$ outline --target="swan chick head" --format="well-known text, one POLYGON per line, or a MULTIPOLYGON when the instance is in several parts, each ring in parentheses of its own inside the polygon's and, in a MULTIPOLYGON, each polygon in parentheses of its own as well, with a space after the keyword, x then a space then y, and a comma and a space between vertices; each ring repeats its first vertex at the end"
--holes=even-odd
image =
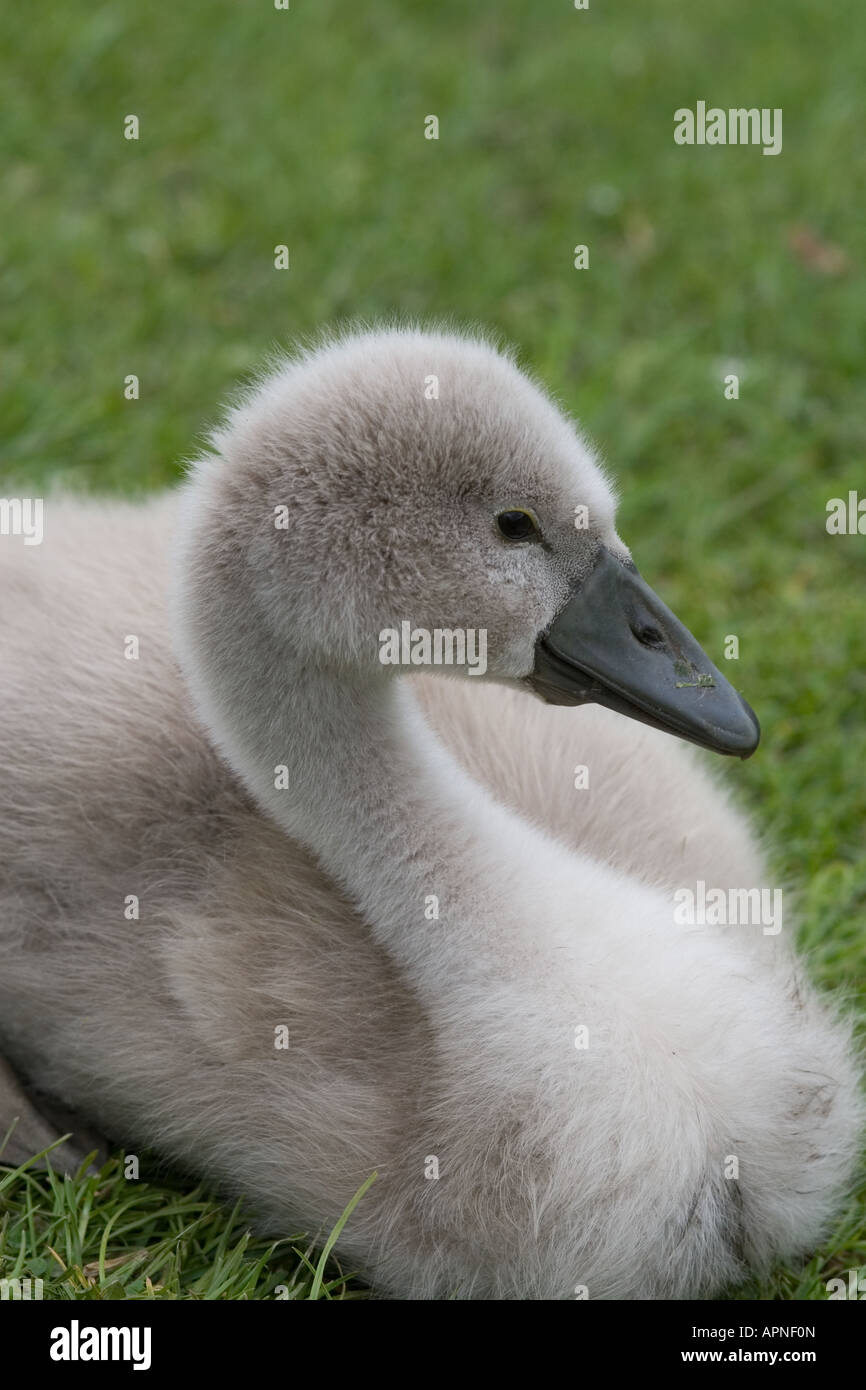
MULTIPOLYGON (((234 570, 236 597, 247 588, 258 619, 306 661, 383 673, 400 669, 382 660, 383 632, 484 632, 487 678, 521 680, 533 671, 537 640, 595 564, 602 548, 627 561, 629 553, 614 531, 615 496, 603 469, 573 422, 510 357, 481 338, 395 328, 347 336, 279 364, 235 405, 212 437, 213 453, 195 465, 187 530, 195 533, 196 563, 202 574, 234 570)), ((448 664, 446 674, 467 674, 472 668, 448 664)))

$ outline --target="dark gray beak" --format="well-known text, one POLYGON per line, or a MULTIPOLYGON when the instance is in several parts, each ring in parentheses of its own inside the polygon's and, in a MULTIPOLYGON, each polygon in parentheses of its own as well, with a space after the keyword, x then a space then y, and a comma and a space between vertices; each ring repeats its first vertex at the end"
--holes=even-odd
POLYGON ((561 609, 548 631, 538 639, 531 687, 549 703, 564 705, 597 703, 719 753, 747 758, 757 749, 761 731, 754 712, 707 657, 695 639, 635 570, 602 546, 594 569, 561 609))

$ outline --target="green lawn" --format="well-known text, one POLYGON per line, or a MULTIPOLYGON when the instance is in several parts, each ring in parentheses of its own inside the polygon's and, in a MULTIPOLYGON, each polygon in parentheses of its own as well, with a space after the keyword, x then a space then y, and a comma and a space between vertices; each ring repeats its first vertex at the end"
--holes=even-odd
MULTIPOLYGON (((621 530, 646 575, 720 663, 725 635, 739 636, 740 660, 732 675, 759 713, 765 734, 758 756, 728 771, 771 839, 782 881, 799 893, 802 941, 818 980, 857 996, 866 962, 866 722, 866 538, 825 533, 826 500, 866 486, 863 244, 866 21, 856 0, 766 0, 700 7, 686 0, 593 0, 584 14, 568 0, 296 1, 283 13, 268 0, 193 0, 171 5, 69 0, 40 14, 7 5, 4 19, 2 349, 2 493, 46 488, 50 481, 129 494, 172 483, 225 393, 271 349, 340 319, 403 316, 476 322, 503 332, 594 436, 622 486, 621 530), (697 104, 783 108, 784 149, 774 158, 753 147, 677 147, 672 113, 697 104), (740 375, 740 400, 724 399, 723 376, 740 375), (274 270, 274 246, 289 245, 290 270, 274 270), (590 246, 589 269, 573 269, 575 244, 590 246), (140 140, 122 138, 126 115, 140 117, 140 140), (140 400, 124 400, 124 377, 140 377, 140 400), (424 140, 426 115, 439 115, 440 140, 424 140)), ((125 1181, 115 1164, 99 1180, 0 1175, 0 1276, 23 1270, 46 1277, 46 1296, 267 1298, 282 1284, 297 1298, 317 1294, 302 1237, 270 1249, 245 1237, 246 1224, 200 1191, 125 1181)), ((866 1264, 866 1221, 862 1199, 809 1267, 780 1271, 760 1297, 822 1298, 831 1273, 866 1264)))

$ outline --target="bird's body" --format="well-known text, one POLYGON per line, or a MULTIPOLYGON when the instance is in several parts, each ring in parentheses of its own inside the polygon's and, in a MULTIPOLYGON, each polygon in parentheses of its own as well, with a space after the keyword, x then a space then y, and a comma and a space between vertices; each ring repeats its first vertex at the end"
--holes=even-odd
MULTIPOLYGON (((57 499, 46 504, 44 545, 0 549, 0 953, 0 1049, 38 1087, 76 1109, 131 1151, 146 1146, 251 1198, 270 1231, 327 1230, 371 1170, 380 1174, 348 1225, 340 1249, 383 1293, 409 1297, 554 1298, 694 1296, 818 1239, 850 1171, 860 1119, 847 1031, 801 979, 786 938, 751 926, 684 930, 674 924, 671 890, 688 886, 757 887, 769 881, 751 830, 693 753, 664 734, 594 706, 549 709, 508 683, 426 677, 381 681, 375 671, 343 680, 353 636, 331 664, 300 654, 321 605, 335 633, 340 613, 315 586, 334 588, 334 550, 308 533, 309 591, 294 603, 291 579, 266 640, 255 628, 274 591, 273 562, 238 508, 224 538, 217 534, 223 510, 261 486, 267 517, 286 495, 263 481, 274 456, 272 428, 260 456, 244 445, 238 466, 209 461, 180 504, 175 494, 139 504, 57 499), (589 767, 589 788, 574 786, 577 767, 589 767)), ((436 556, 419 556, 412 579, 430 593, 436 556)), ((354 556, 354 583, 372 588, 374 570, 354 556)), ((251 429, 273 406, 244 406, 251 429)), ((293 486, 311 476, 301 458, 293 486)))

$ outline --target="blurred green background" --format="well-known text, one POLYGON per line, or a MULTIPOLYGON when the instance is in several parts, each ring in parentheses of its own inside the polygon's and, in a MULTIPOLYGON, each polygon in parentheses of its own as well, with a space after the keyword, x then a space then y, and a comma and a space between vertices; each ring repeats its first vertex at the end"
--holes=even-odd
POLYGON ((866 23, 861 3, 733 0, 712 9, 677 0, 572 3, 295 0, 282 12, 270 0, 74 3, 42 9, 5 6, 2 207, 2 490, 64 485, 133 493, 173 482, 227 391, 271 350, 343 319, 405 316, 475 322, 502 333, 590 431, 622 487, 621 530, 644 572, 722 665, 724 636, 740 637, 740 660, 725 667, 759 712, 765 739, 753 762, 728 770, 773 842, 780 880, 799 893, 803 940, 818 978, 851 991, 863 983, 866 954, 866 721, 866 537, 826 534, 826 501, 866 487, 864 215, 866 23), (674 110, 697 104, 783 108, 783 153, 766 158, 758 147, 679 147, 673 142, 674 110), (724 399, 723 377, 740 375, 740 400, 724 399), (140 376, 140 400, 123 399, 126 374, 140 376), (140 140, 123 139, 124 116, 140 117, 140 140), (290 270, 274 270, 274 246, 289 245, 290 270), (589 245, 589 270, 573 269, 575 244, 589 245), (426 115, 439 116, 439 141, 423 138, 426 115))

